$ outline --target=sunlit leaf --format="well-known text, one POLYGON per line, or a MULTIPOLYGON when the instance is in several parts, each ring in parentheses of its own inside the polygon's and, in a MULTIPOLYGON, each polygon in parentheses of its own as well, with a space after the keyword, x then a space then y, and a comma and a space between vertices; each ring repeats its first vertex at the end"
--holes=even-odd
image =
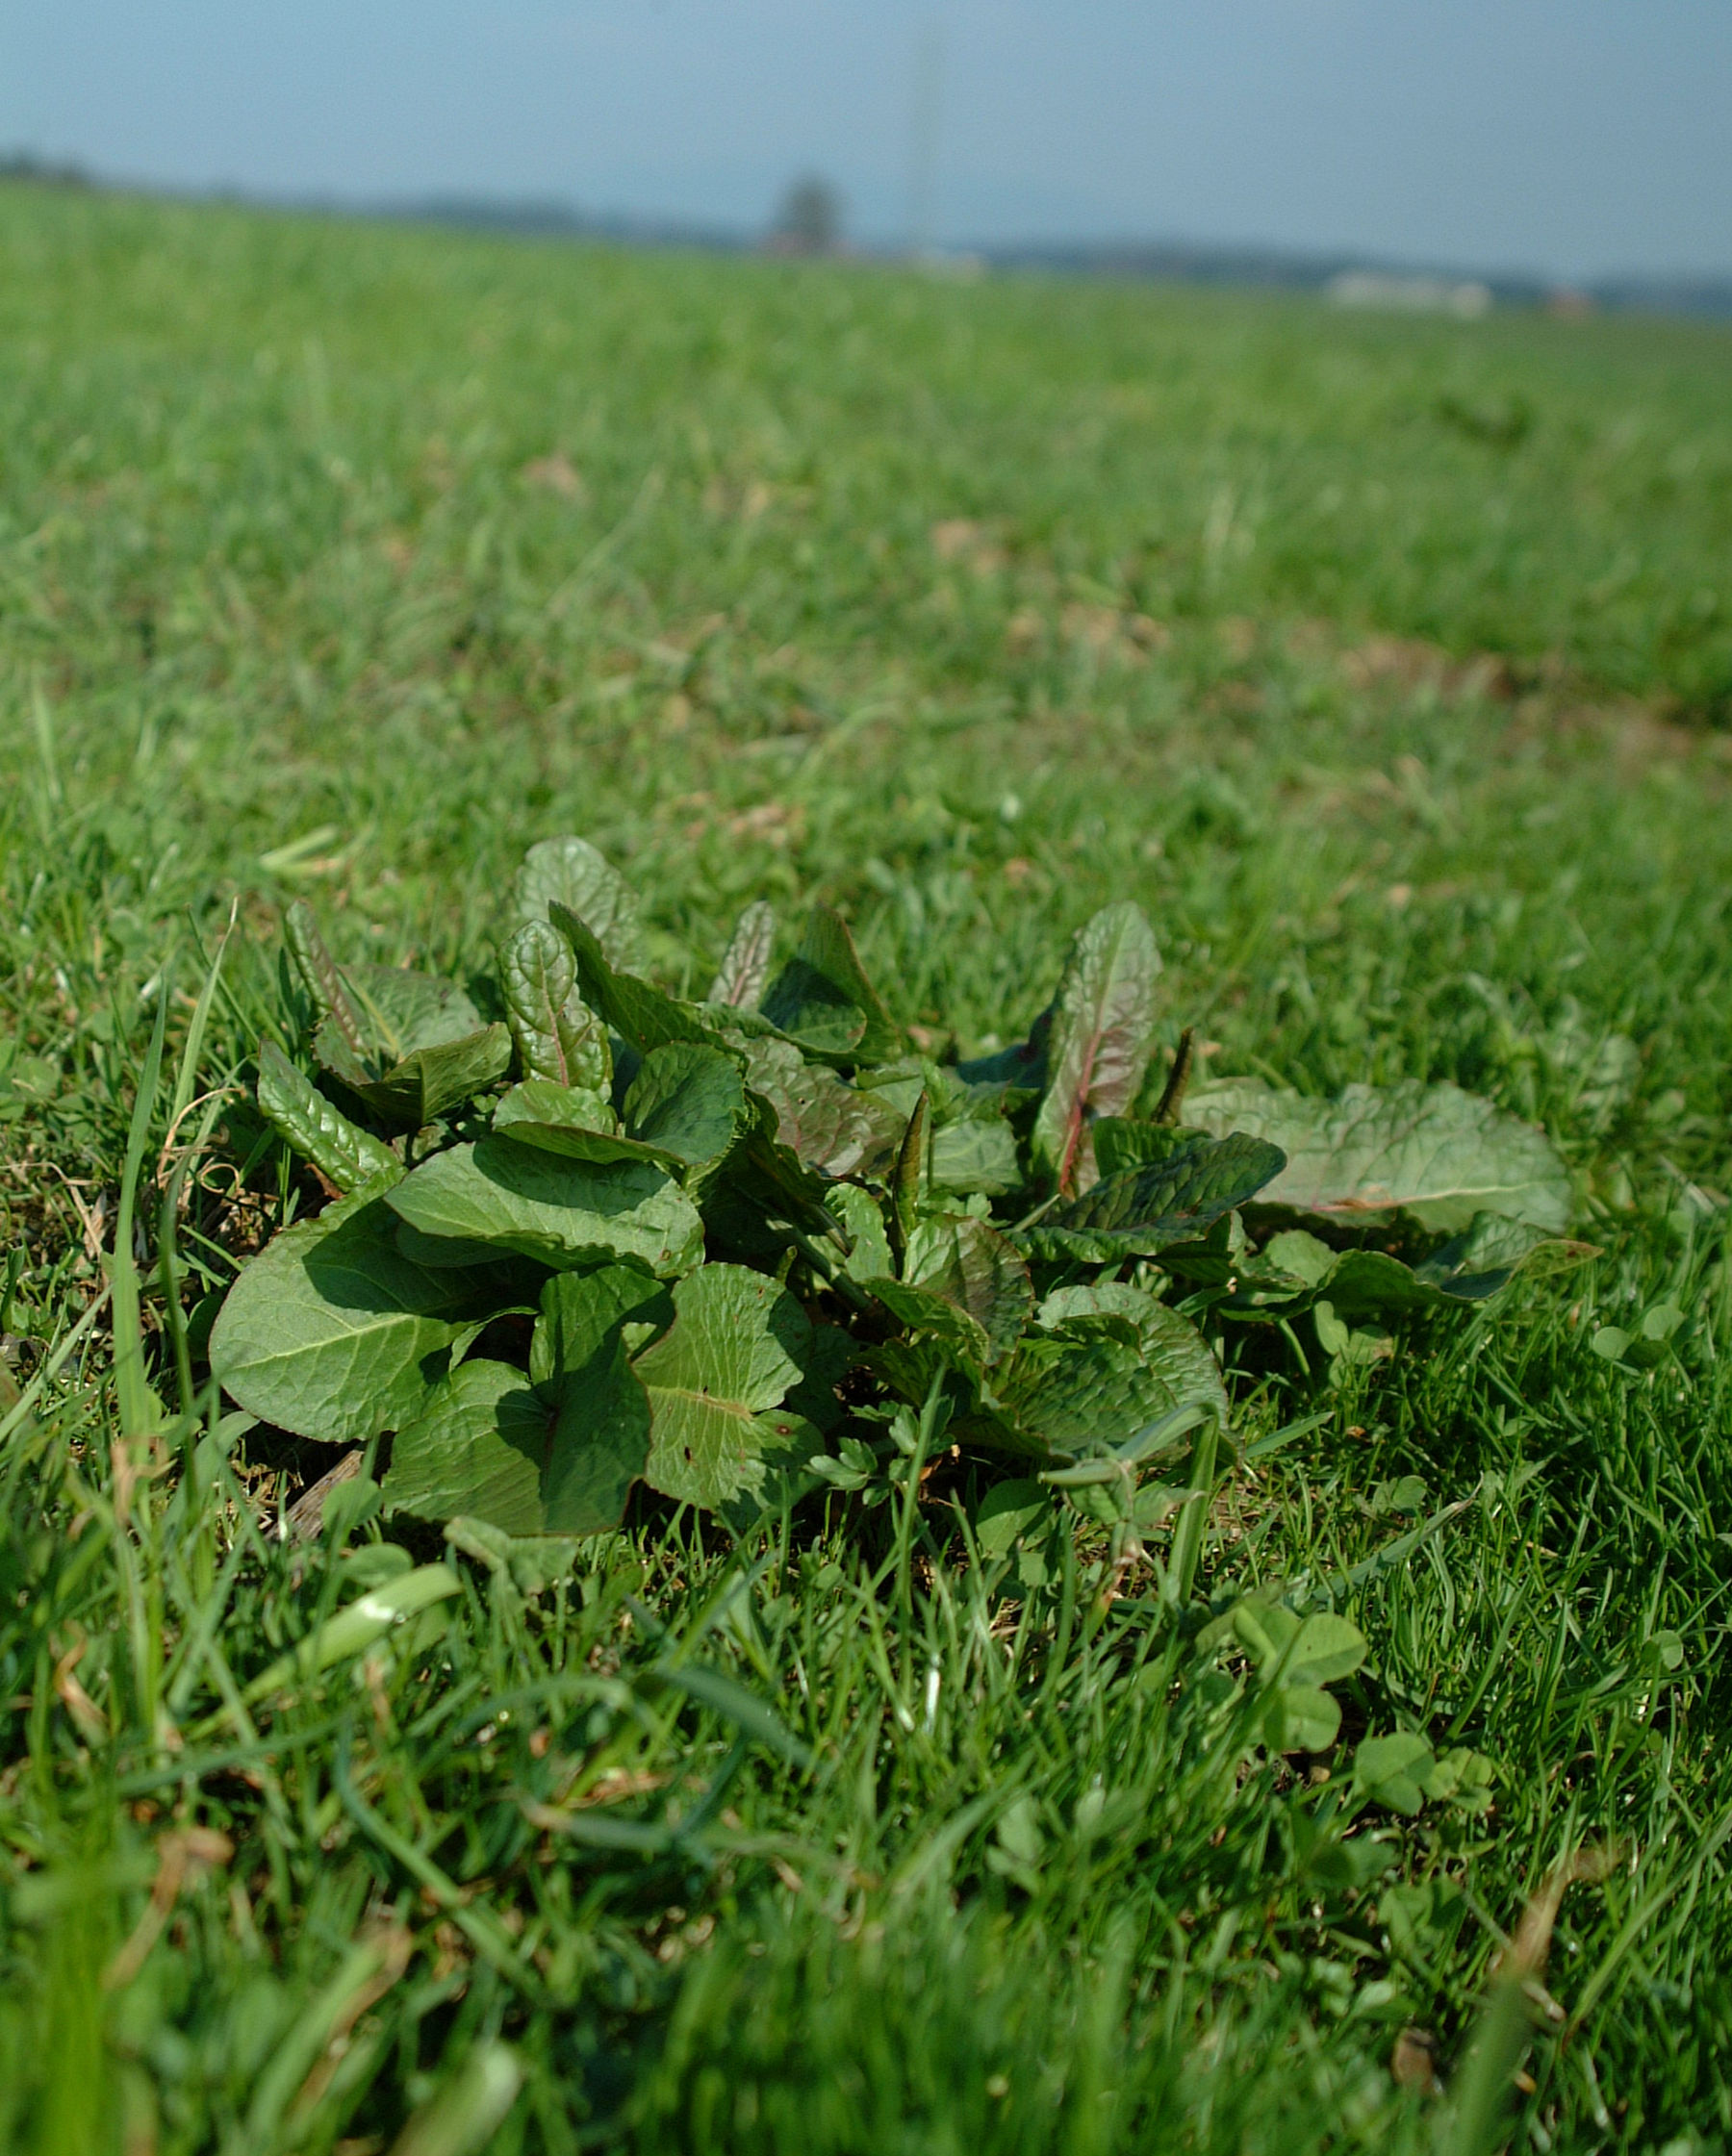
POLYGON ((637 1258, 660 1275, 679 1273, 700 1260, 702 1224, 691 1201, 669 1175, 653 1162, 629 1160, 597 1162, 555 1154, 498 1133, 433 1154, 390 1193, 387 1202, 419 1237, 414 1248, 431 1261, 461 1265, 502 1252, 515 1252, 553 1267, 570 1269, 617 1256, 637 1258))
POLYGON ((830 907, 814 906, 798 951, 778 975, 763 1000, 763 1016, 792 1038, 821 1053, 868 1062, 883 1060, 901 1051, 901 1034, 864 972, 848 926, 830 907))
POLYGON ((1286 1167, 1261 1194, 1261 1202, 1348 1222, 1401 1209, 1433 1230, 1464 1230, 1479 1212, 1512 1217, 1557 1235, 1569 1224, 1571 1194, 1567 1172, 1542 1132, 1453 1085, 1405 1082, 1385 1088, 1352 1084, 1332 1100, 1319 1100, 1242 1079, 1191 1089, 1184 1105, 1184 1125, 1221 1136, 1236 1131, 1269 1140, 1286 1154, 1286 1167))
POLYGON ((448 1042, 417 1048, 376 1078, 360 1077, 338 1068, 336 1074, 378 1120, 396 1130, 416 1131, 463 1105, 502 1078, 509 1069, 513 1046, 507 1027, 497 1024, 448 1042))
POLYGON ((409 1259, 398 1248, 395 1217, 386 1203, 391 1179, 382 1177, 331 1206, 316 1220, 286 1229, 239 1276, 216 1323, 209 1345, 212 1368, 234 1402, 265 1423, 325 1442, 358 1444, 419 1414, 466 1322, 486 1312, 486 1286, 458 1269, 431 1268, 409 1259))
POLYGON ((1032 1143, 1035 1159, 1064 1194, 1087 1189, 1097 1178, 1089 1123, 1098 1116, 1123 1116, 1133 1103, 1145 1074, 1155 1015, 1159 958, 1146 915, 1133 902, 1122 901, 1098 913, 1078 935, 1069 953, 1055 1002, 1046 1058, 1046 1090, 1035 1121, 1032 1143))
POLYGON ((987 1223, 971 1217, 943 1216, 917 1222, 909 1232, 900 1280, 870 1280, 865 1284, 904 1324, 950 1337, 973 1350, 985 1361, 996 1361, 1015 1346, 1033 1304, 1028 1269, 1015 1246, 987 1223))
POLYGON ((1283 1169, 1283 1153, 1262 1140, 1235 1133, 1218 1141, 1202 1140, 1138 1169, 1127 1170, 1101 1182, 1069 1205, 1047 1213, 1026 1232, 1025 1240, 1037 1256, 1101 1263, 1135 1255, 1155 1255, 1167 1245, 1202 1235, 1219 1217, 1262 1190, 1283 1169))
POLYGON ((628 974, 639 970, 644 960, 639 922, 640 900, 623 876, 591 843, 575 836, 544 840, 528 850, 513 886, 513 909, 516 923, 547 922, 555 903, 566 908, 592 930, 611 965, 628 974))
POLYGON ((261 1113, 294 1149, 311 1161, 337 1190, 346 1193, 378 1177, 401 1175, 401 1165, 389 1147, 349 1121, 267 1040, 259 1048, 257 1100, 261 1113))
POLYGON ((675 1321, 667 1333, 638 1357, 634 1370, 648 1391, 652 1414, 651 1442, 645 1479, 667 1495, 712 1508, 761 1487, 769 1459, 791 1453, 806 1428, 798 1416, 785 1416, 779 1428, 776 1412, 800 1379, 811 1347, 811 1327, 797 1302, 772 1280, 748 1268, 712 1262, 674 1288, 675 1321))
POLYGON ((747 1081, 775 1110, 777 1138, 803 1161, 834 1177, 879 1169, 895 1148, 905 1121, 891 1103, 845 1082, 830 1068, 806 1062, 793 1043, 772 1038, 751 1042, 747 1056, 747 1081))
POLYGON ((612 1082, 611 1055, 605 1028, 575 991, 575 962, 567 939, 547 920, 526 921, 507 941, 500 955, 500 979, 522 1077, 605 1093, 612 1082))
POLYGON ((588 1535, 619 1525, 631 1483, 642 1473, 649 1442, 650 1407, 620 1342, 580 1368, 535 1385, 515 1366, 477 1358, 466 1361, 429 1395, 420 1414, 396 1433, 385 1487, 391 1509, 438 1521, 468 1513, 511 1535, 588 1535))
POLYGON ((754 1009, 761 1001, 769 977, 776 929, 776 914, 768 901, 757 900, 747 907, 739 920, 706 999, 711 1002, 754 1009))

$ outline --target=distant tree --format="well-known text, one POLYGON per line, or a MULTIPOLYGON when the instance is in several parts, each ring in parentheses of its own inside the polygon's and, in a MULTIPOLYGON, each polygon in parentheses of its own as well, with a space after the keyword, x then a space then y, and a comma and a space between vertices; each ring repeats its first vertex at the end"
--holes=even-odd
POLYGON ((56 162, 28 149, 0 152, 0 179, 53 187, 86 188, 91 185, 89 175, 81 167, 68 162, 56 162))
POLYGON ((814 255, 832 252, 839 243, 842 227, 842 204, 838 191, 819 175, 806 175, 797 179, 785 193, 772 232, 772 245, 778 251, 792 254, 814 255))

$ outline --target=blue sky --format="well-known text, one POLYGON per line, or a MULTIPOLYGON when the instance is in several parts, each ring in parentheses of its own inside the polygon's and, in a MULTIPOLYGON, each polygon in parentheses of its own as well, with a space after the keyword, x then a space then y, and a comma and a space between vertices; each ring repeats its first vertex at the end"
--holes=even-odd
POLYGON ((936 223, 944 241, 1136 237, 1295 246, 1581 276, 1616 269, 1732 271, 1732 0, 42 0, 0 11, 0 147, 26 147, 141 182, 371 199, 450 191, 566 198, 583 207, 761 228, 790 176, 814 167, 839 184, 859 237, 895 238, 906 227, 916 56, 937 21, 942 58, 936 223))

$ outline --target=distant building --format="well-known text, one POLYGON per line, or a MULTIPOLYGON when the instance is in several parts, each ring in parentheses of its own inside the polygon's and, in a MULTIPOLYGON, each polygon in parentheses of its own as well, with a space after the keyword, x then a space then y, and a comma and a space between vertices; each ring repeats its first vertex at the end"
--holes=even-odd
POLYGON ((1333 276, 1324 288, 1331 303, 1344 307, 1399 312, 1451 315, 1461 319, 1477 319, 1488 314, 1493 306, 1493 294, 1486 283, 1351 269, 1333 276))

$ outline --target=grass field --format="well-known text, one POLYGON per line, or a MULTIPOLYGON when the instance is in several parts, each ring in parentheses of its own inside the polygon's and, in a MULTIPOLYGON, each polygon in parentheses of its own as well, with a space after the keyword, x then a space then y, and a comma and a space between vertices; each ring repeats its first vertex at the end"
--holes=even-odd
MULTIPOLYGON (((908 2151, 1640 2148, 1694 2156, 1732 2146, 1732 339, 1666 322, 1344 318, 1302 301, 537 246, 0 188, 0 1187, 13 1377, 43 1381, 0 1439, 0 2146, 39 2151, 908 2151), (1401 1335, 1394 1358, 1336 1387, 1292 1357, 1244 1377, 1246 1435, 1324 1419, 1242 1467, 1214 1512, 1203 1589, 1274 1580, 1335 1601, 1372 1642, 1345 1695, 1351 1735, 1413 1727, 1495 1763, 1490 1814, 1429 1809, 1341 1843, 1339 1760, 1223 1766, 1160 1611, 1133 1590, 1100 1615, 1069 1567, 1014 1597, 962 1560, 954 1512, 812 1507, 747 1537, 651 1509, 539 1598, 474 1571, 437 1639, 255 1711, 245 1686, 335 1608, 367 1562, 273 1529, 325 1458, 180 1427, 155 1474, 123 1448, 102 1314, 48 1366, 98 1295, 150 1026, 169 998, 166 1078, 142 1124, 145 1197, 177 1107, 240 1079, 276 989, 277 909, 310 896, 342 955, 476 964, 523 846, 570 830, 599 842, 644 891, 660 973, 698 981, 745 899, 838 903, 899 1016, 990 1045, 1028 1025, 1077 923, 1111 898, 1139 899, 1162 944, 1163 1044, 1195 1024, 1214 1063, 1321 1092, 1357 1078, 1451 1078, 1545 1124, 1571 1164, 1595 1264, 1401 1335), (1498 1953, 1547 1881, 1574 1863, 1508 2118, 1461 2070, 1498 1953), (776 1705, 819 1761, 808 1774, 643 1673, 699 1648, 776 1705), (1404 1476, 1459 1512, 1404 1557, 1373 1493, 1404 1476), (1590 1339, 1667 1304, 1685 1318, 1651 1369, 1607 1361, 1590 1339), (194 1000, 232 906, 239 924, 196 1065, 182 1055, 194 1000), (504 2041, 524 2076, 504 2124, 478 2140, 504 2041)), ((180 1241, 189 1307, 269 1225, 286 1179, 232 1205, 212 1153, 180 1241)))

